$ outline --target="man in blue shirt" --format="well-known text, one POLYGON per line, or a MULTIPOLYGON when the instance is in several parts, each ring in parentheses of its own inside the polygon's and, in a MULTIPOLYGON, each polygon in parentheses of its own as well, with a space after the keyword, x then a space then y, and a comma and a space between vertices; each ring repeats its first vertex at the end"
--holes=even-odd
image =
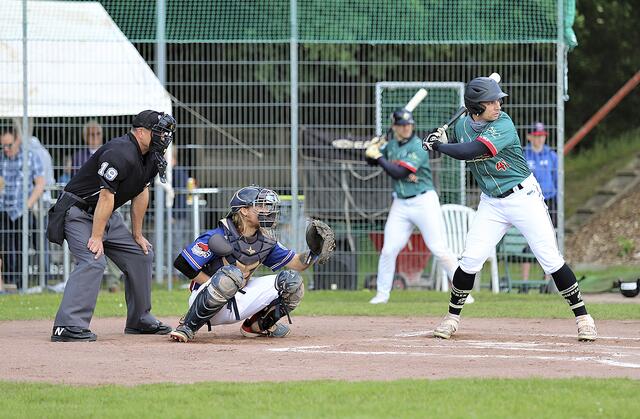
MULTIPOLYGON (((22 149, 22 139, 18 132, 6 129, 0 137, 2 149, 0 156, 0 256, 3 260, 3 267, 6 283, 20 287, 21 283, 20 279, 22 267, 22 238, 23 174, 22 170, 24 162, 29 159, 28 191, 27 208, 32 209, 43 194, 45 183, 45 175, 43 165, 37 154, 30 151, 26 157, 22 149)), ((30 214, 30 225, 35 225, 34 216, 30 214)))
POLYGON ((527 139, 530 144, 526 146, 524 152, 529 168, 540 185, 542 190, 543 195, 553 222, 556 226, 557 214, 557 206, 556 202, 557 190, 557 153, 545 144, 548 134, 543 123, 537 122, 534 130, 527 135, 527 139))

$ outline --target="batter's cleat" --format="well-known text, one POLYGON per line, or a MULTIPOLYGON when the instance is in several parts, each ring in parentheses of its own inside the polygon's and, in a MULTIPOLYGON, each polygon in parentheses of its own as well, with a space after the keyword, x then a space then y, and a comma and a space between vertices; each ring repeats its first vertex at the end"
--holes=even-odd
POLYGON ((181 324, 173 331, 169 334, 171 339, 178 342, 187 342, 195 338, 195 332, 191 330, 187 325, 181 324))
POLYGON ((389 298, 389 296, 387 295, 377 294, 368 302, 371 304, 385 304, 388 302, 389 298))
POLYGON ((97 340, 97 335, 93 333, 89 330, 81 327, 73 326, 54 326, 51 337, 51 342, 92 342, 97 340))
POLYGON ((166 335, 172 331, 171 327, 159 321, 155 324, 146 326, 139 328, 126 327, 124 330, 124 334, 149 334, 166 335))
POLYGON ((436 338, 448 339, 457 331, 460 319, 461 316, 448 313, 434 331, 433 334, 436 338))
POLYGON ((251 338, 259 337, 263 337, 284 338, 290 334, 290 329, 286 324, 277 323, 273 326, 266 330, 254 330, 257 326, 257 322, 254 322, 255 327, 252 327, 246 319, 241 326, 241 332, 243 336, 251 338))
POLYGON ((578 330, 578 341, 595 341, 597 337, 597 332, 596 328, 595 323, 591 315, 587 314, 587 315, 576 316, 576 322, 578 330))

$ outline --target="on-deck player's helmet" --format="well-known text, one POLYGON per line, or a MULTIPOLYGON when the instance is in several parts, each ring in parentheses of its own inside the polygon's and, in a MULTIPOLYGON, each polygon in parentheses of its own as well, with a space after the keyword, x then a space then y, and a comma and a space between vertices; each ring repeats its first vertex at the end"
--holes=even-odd
POLYGON ((491 78, 487 77, 477 77, 472 80, 466 85, 464 95, 465 106, 470 114, 480 114, 484 112, 485 108, 480 102, 488 102, 501 99, 508 96, 507 94, 503 92, 497 82, 491 78))
POLYGON ((392 113, 390 118, 393 125, 414 125, 415 123, 412 112, 411 112, 404 108, 398 108, 392 113))
POLYGON ((259 207, 258 218, 261 227, 266 228, 273 228, 277 223, 279 212, 280 200, 277 194, 273 190, 255 185, 244 187, 235 192, 229 203, 230 209, 228 216, 238 212, 240 208, 252 206, 259 207))

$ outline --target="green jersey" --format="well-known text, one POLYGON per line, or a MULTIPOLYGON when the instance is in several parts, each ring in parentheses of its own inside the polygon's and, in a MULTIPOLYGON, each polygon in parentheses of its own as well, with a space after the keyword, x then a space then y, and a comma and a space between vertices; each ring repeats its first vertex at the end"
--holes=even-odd
POLYGON ((483 193, 493 197, 499 196, 520 183, 532 174, 524 157, 519 137, 511 118, 502 111, 498 119, 487 124, 481 132, 477 132, 472 128, 470 116, 465 116, 458 121, 454 129, 454 135, 458 143, 464 143, 479 140, 488 147, 490 153, 466 162, 483 193))
POLYGON ((381 152, 386 159, 411 171, 411 175, 399 180, 394 179, 393 184, 394 191, 397 197, 403 199, 415 196, 424 192, 434 189, 429 161, 429 156, 427 152, 422 149, 422 142, 415 134, 412 138, 402 144, 394 138, 389 139, 387 143, 381 148, 381 152))

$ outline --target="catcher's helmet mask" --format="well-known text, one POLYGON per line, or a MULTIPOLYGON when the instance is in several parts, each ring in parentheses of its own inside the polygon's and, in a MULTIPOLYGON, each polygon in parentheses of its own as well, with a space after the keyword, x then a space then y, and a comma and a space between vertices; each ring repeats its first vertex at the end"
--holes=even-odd
POLYGON ((230 211, 228 217, 237 212, 244 207, 255 207, 257 211, 260 227, 269 229, 274 228, 277 223, 280 210, 280 200, 277 194, 273 190, 255 185, 244 187, 235 192, 229 203, 230 211))
POLYGON ((508 96, 508 94, 504 93, 496 81, 488 77, 477 77, 472 80, 466 85, 464 95, 465 106, 470 114, 478 115, 483 113, 486 109, 480 102, 491 102, 497 100, 502 101, 503 98, 508 96))
POLYGON ((136 115, 132 123, 132 127, 137 128, 145 128, 151 130, 151 142, 149 148, 149 152, 154 154, 156 158, 159 173, 162 183, 166 183, 166 173, 167 163, 163 156, 173 139, 173 135, 176 130, 176 121, 171 115, 151 110, 145 110, 136 115))

